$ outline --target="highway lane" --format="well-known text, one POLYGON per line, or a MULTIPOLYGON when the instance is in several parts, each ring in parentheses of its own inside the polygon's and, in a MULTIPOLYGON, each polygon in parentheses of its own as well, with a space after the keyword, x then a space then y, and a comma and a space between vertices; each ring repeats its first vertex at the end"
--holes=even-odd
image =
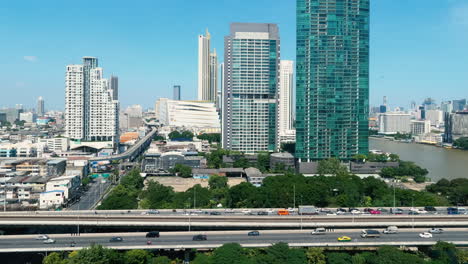
POLYGON ((105 183, 102 183, 102 179, 95 179, 94 182, 90 183, 90 186, 87 192, 85 192, 83 196, 80 199, 80 200, 68 207, 68 209, 73 210, 88 210, 92 209, 95 204, 99 201, 101 197, 105 192, 107 188, 111 185, 111 182, 107 179, 105 183))
MULTIPOLYGON (((360 230, 350 230, 331 232, 321 235, 311 235, 309 230, 297 231, 260 231, 260 236, 252 237, 247 235, 247 231, 217 232, 161 232, 160 238, 145 238, 145 233, 105 234, 88 234, 84 236, 76 237, 72 237, 68 235, 50 235, 50 237, 56 240, 56 243, 47 245, 40 240, 36 240, 31 236, 8 236, 0 238, 0 249, 31 248, 46 248, 55 249, 69 247, 73 240, 76 244, 76 248, 87 247, 94 243, 112 247, 133 246, 141 246, 149 248, 146 244, 148 240, 152 241, 154 246, 167 246, 167 248, 177 247, 179 245, 190 245, 199 247, 205 245, 232 243, 239 243, 244 245, 255 244, 271 244, 281 242, 293 244, 320 243, 325 244, 337 244, 337 238, 344 235, 349 236, 353 239, 353 242, 365 242, 375 244, 380 244, 384 243, 393 244, 412 242, 416 244, 420 242, 424 243, 428 242, 447 241, 468 241, 468 229, 460 229, 456 231, 447 231, 441 234, 434 234, 433 238, 426 239, 418 237, 418 234, 427 229, 419 229, 417 230, 401 230, 398 234, 386 235, 382 234, 380 238, 360 238, 360 230), (192 241, 192 237, 197 234, 203 234, 207 235, 207 241, 192 241), (123 242, 108 242, 111 236, 123 236, 123 242)), ((345 241, 341 243, 344 246, 348 245, 345 241)))

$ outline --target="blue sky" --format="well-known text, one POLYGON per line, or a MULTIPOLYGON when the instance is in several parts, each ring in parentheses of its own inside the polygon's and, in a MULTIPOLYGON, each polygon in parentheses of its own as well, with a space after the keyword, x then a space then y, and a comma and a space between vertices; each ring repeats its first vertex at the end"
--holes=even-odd
MULTIPOLYGON (((64 69, 67 64, 81 63, 82 56, 97 56, 107 76, 113 73, 119 76, 122 107, 132 104, 141 104, 145 107, 152 107, 157 97, 171 97, 173 84, 182 84, 182 99, 194 99, 196 95, 197 75, 197 35, 203 33, 207 27, 213 36, 212 45, 222 54, 224 36, 228 34, 230 22, 267 22, 280 24, 282 59, 295 59, 295 0, 186 0, 95 1, 89 0, 72 1, 54 0, 42 1, 30 0, 0 2, 0 106, 13 106, 18 103, 33 107, 38 96, 44 96, 47 109, 64 109, 64 69)), ((421 102, 424 97, 434 97, 437 101, 468 96, 468 0, 373 0, 371 5, 371 104, 380 104, 383 95, 387 95, 391 106, 408 106, 411 100, 421 102)))

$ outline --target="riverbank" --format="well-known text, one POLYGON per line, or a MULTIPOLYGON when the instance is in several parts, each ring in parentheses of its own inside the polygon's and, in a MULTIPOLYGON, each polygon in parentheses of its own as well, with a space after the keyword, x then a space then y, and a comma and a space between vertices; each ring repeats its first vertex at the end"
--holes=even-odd
POLYGON ((370 149, 375 149, 397 154, 403 160, 415 162, 418 165, 429 170, 428 178, 435 182, 443 178, 450 180, 457 178, 468 178, 468 151, 438 147, 434 147, 433 145, 421 144, 413 144, 379 138, 370 137, 369 142, 370 149))

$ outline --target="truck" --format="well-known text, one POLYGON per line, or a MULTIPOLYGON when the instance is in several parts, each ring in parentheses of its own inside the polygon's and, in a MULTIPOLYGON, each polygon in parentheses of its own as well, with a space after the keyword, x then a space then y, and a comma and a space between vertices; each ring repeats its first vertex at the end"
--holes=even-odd
POLYGON ((388 226, 384 231, 383 229, 383 233, 386 234, 397 234, 398 232, 398 227, 396 226, 388 226))
POLYGON ((379 238, 380 236, 380 232, 376 230, 362 230, 361 235, 359 235, 363 238, 379 238))
POLYGON ((299 215, 318 215, 318 210, 314 207, 316 206, 299 206, 299 212, 298 210, 299 215))

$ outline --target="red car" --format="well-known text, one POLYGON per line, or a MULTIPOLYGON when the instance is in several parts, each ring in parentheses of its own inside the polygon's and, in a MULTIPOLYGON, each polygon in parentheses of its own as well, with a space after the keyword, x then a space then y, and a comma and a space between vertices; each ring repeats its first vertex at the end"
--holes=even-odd
POLYGON ((381 211, 377 210, 370 210, 369 213, 372 214, 381 214, 381 211))

